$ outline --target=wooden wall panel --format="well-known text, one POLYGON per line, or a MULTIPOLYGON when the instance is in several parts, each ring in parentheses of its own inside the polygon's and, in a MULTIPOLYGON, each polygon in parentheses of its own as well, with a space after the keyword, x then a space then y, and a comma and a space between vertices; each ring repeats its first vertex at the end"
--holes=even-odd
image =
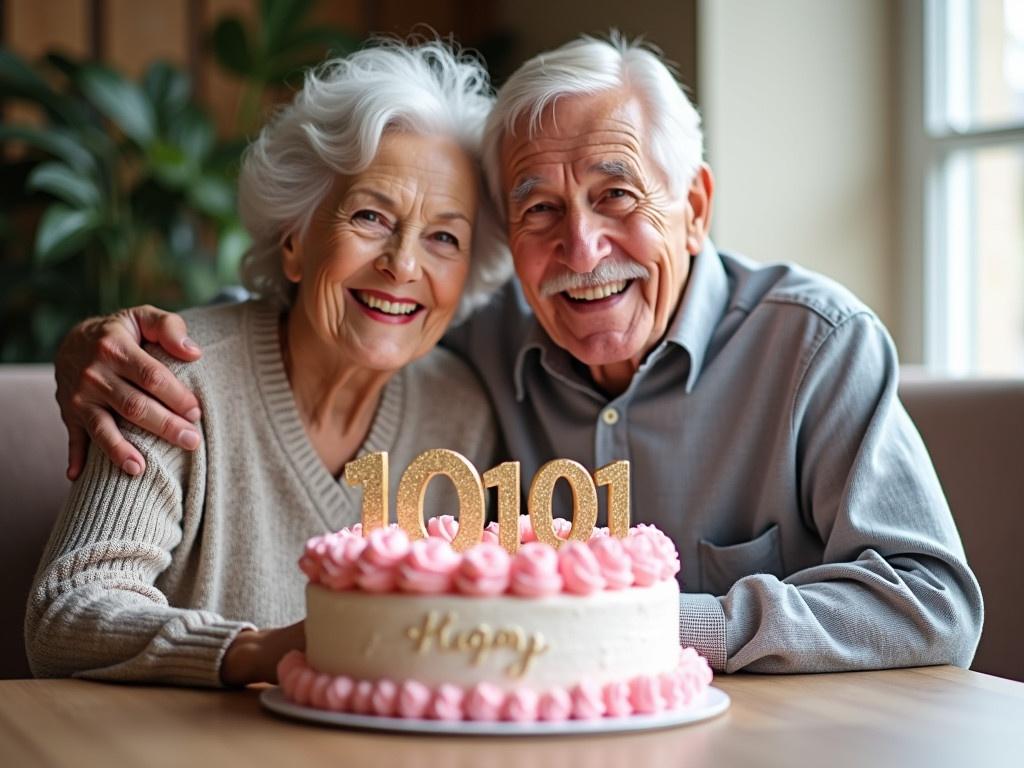
POLYGON ((138 78, 152 62, 161 59, 167 60, 180 67, 188 67, 188 34, 187 3, 182 0, 105 0, 104 29, 102 35, 104 43, 104 59, 119 71, 134 79, 138 78))
POLYGON ((90 4, 85 0, 48 0, 44 3, 37 0, 4 0, 4 44, 23 56, 34 58, 50 49, 59 49, 76 56, 84 56, 89 53, 90 37, 90 4))
POLYGON ((239 80, 221 69, 209 48, 208 40, 219 18, 229 15, 238 16, 247 24, 253 21, 257 14, 255 0, 204 0, 200 26, 202 31, 199 92, 212 115, 219 135, 223 137, 236 135, 236 117, 242 92, 242 85, 239 80))

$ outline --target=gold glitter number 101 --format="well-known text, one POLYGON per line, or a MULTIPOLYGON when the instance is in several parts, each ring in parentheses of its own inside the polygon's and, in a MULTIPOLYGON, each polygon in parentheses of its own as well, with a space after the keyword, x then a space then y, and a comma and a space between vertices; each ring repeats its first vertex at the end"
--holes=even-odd
MULTIPOLYGON (((423 501, 429 481, 437 475, 447 476, 454 484, 459 500, 459 531, 452 544, 457 551, 464 551, 480 541, 483 533, 485 512, 485 488, 497 488, 499 543, 510 553, 515 553, 519 543, 520 485, 520 462, 506 462, 487 470, 482 479, 472 464, 462 454, 446 449, 431 449, 417 456, 404 472, 399 482, 396 503, 398 524, 413 540, 427 537, 423 516, 423 501)), ((609 534, 618 537, 627 537, 630 520, 630 474, 628 461, 616 461, 599 468, 592 477, 580 463, 565 459, 555 459, 542 466, 531 482, 527 506, 532 525, 539 541, 558 547, 564 542, 555 534, 552 509, 553 490, 558 480, 566 480, 573 494, 573 520, 568 539, 586 541, 596 523, 598 507, 597 486, 608 486, 608 512, 609 534)), ((388 518, 388 455, 384 451, 365 455, 345 465, 344 478, 349 485, 364 487, 362 517, 364 533, 386 525, 388 518)))

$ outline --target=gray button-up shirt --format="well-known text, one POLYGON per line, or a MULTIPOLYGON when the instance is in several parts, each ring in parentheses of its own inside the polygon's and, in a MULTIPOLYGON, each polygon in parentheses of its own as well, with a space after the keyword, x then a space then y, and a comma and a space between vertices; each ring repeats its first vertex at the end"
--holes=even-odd
MULTIPOLYGON (((799 672, 970 662, 980 634, 983 607, 979 587, 968 567, 951 515, 922 441, 897 398, 898 367, 893 343, 874 314, 840 286, 791 265, 763 266, 718 252, 710 244, 695 258, 681 304, 662 342, 647 356, 624 393, 610 398, 597 388, 585 367, 552 342, 536 321, 514 282, 445 340, 475 365, 496 407, 508 460, 521 461, 524 486, 546 460, 569 457, 592 469, 620 459, 630 460, 632 522, 653 522, 675 540, 681 556, 680 638, 709 658, 716 669, 799 672)), ((568 493, 560 482, 560 513, 568 518, 568 493)))

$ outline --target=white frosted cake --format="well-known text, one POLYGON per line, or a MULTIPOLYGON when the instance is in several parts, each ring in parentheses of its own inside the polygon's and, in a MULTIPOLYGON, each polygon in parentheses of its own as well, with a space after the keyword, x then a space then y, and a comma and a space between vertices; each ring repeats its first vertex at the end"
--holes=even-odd
MULTIPOLYGON (((450 545, 459 524, 448 516, 428 520, 429 537, 411 542, 399 527, 377 529, 364 538, 359 526, 311 540, 300 563, 310 580, 307 588, 306 653, 292 652, 279 664, 279 680, 286 698, 301 705, 387 717, 525 721, 628 716, 688 707, 701 700, 712 676, 705 659, 678 644, 678 556, 672 542, 653 526, 638 526, 620 540, 597 528, 589 541, 566 541, 557 548, 535 541, 526 515, 520 519, 520 545, 512 556, 499 546, 494 529, 485 532, 483 541, 459 554, 450 545)), ((570 525, 557 519, 555 528, 564 539, 570 525)))

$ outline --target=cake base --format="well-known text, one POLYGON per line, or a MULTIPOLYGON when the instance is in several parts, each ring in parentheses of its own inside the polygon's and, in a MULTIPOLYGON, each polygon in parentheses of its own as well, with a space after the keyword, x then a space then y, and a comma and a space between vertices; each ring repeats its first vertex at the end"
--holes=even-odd
POLYGON ((543 721, 520 723, 497 721, 448 721, 384 717, 332 711, 299 705, 289 701, 278 687, 265 690, 260 695, 261 704, 271 712, 293 719, 346 728, 392 732, 478 736, 490 735, 503 736, 545 736, 640 731, 674 727, 698 722, 712 718, 726 711, 731 703, 728 694, 711 685, 702 698, 685 709, 620 717, 605 717, 588 720, 543 721))

